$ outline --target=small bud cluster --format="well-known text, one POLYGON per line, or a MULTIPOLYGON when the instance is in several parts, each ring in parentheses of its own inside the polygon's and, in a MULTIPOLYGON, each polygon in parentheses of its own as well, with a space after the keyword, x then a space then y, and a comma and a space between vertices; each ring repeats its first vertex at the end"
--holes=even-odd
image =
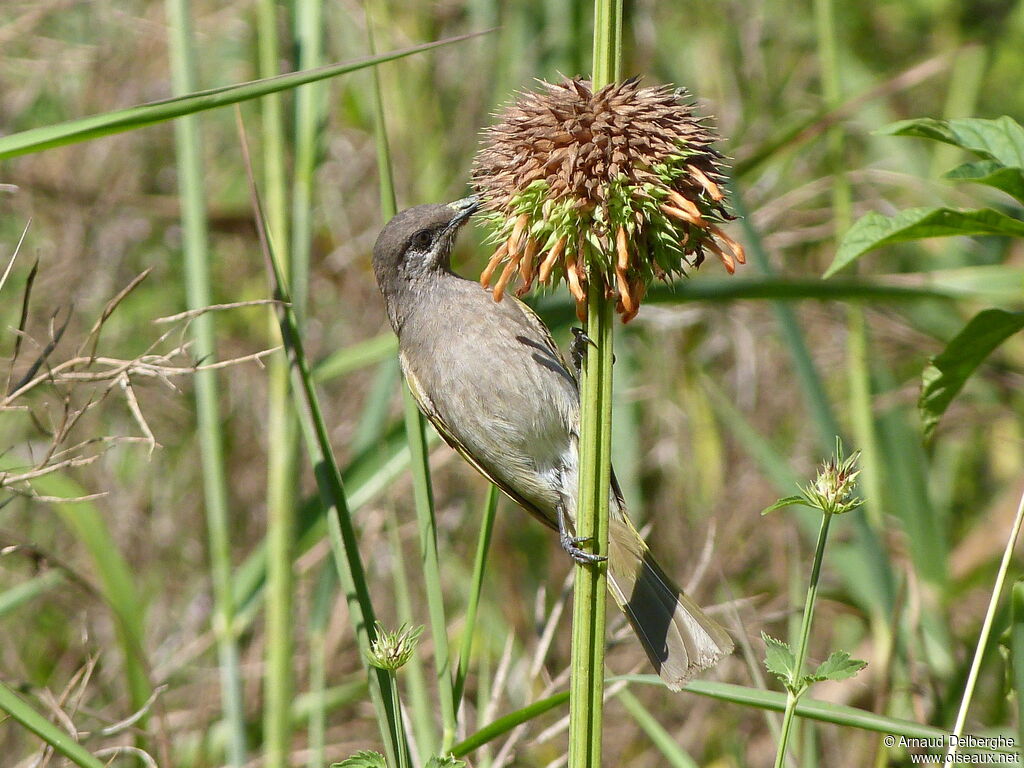
POLYGON ((411 627, 407 624, 403 624, 394 632, 387 632, 381 624, 376 622, 377 636, 371 645, 368 655, 369 663, 375 667, 394 672, 407 664, 412 657, 424 628, 422 625, 411 627))
POLYGON ((855 495, 856 480, 860 472, 857 463, 860 454, 858 450, 844 460, 842 444, 837 440, 836 454, 822 464, 814 484, 801 489, 808 502, 814 507, 828 514, 842 514, 853 510, 864 504, 863 500, 855 495))

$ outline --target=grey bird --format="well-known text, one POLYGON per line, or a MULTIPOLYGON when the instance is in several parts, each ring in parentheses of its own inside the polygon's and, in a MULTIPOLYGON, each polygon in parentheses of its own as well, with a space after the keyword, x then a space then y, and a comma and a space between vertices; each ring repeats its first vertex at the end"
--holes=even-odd
MULTIPOLYGON (((579 398, 577 381, 541 320, 525 304, 511 296, 495 303, 490 291, 451 272, 450 257, 456 233, 480 205, 473 197, 448 204, 421 205, 401 212, 385 226, 374 245, 373 266, 391 324, 398 337, 401 366, 412 395, 444 440, 489 480, 538 520, 559 532, 563 546, 578 562, 598 559, 580 548, 569 527, 575 519, 578 456, 579 398)), ((678 691, 693 674, 715 663, 734 648, 728 633, 708 616, 665 574, 628 518, 614 477, 610 494, 608 589, 630 622, 655 669, 670 689, 678 691)))

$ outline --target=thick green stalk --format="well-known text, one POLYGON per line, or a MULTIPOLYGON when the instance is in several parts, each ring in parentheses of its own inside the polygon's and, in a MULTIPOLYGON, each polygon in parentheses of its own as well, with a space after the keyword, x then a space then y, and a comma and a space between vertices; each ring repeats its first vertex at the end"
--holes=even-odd
MULTIPOLYGON (((203 478, 207 531, 214 599, 213 630, 217 643, 223 707, 228 730, 227 764, 232 767, 245 765, 247 746, 238 648, 233 630, 235 602, 232 586, 228 499, 216 373, 210 370, 198 370, 194 375, 197 422, 203 478)), ((202 149, 197 115, 183 117, 175 122, 179 192, 183 233, 184 267, 187 306, 191 311, 212 304, 202 149)), ((171 69, 174 93, 183 94, 198 90, 188 0, 168 0, 166 10, 169 24, 171 69)), ((194 357, 208 363, 215 360, 215 321, 212 312, 196 316, 190 325, 194 357)))
POLYGON ((785 762, 788 744, 798 701, 803 692, 800 680, 806 656, 822 561, 832 514, 828 512, 823 512, 821 525, 818 536, 810 580, 804 606, 799 639, 796 650, 792 684, 788 689, 781 734, 776 755, 775 768, 782 768, 785 762))
MULTIPOLYGON (((589 350, 583 365, 581 382, 580 453, 580 483, 575 534, 586 539, 595 554, 606 555, 608 550, 608 532, 612 387, 612 307, 599 288, 591 286, 588 301, 587 333, 597 346, 589 350)), ((569 767, 601 766, 601 747, 604 675, 606 563, 576 565, 573 614, 572 663, 570 695, 569 767)))
MULTIPOLYGON (((606 557, 608 549, 608 527, 611 460, 613 322, 612 301, 604 296, 604 287, 596 280, 589 284, 587 334, 594 343, 583 361, 580 386, 579 485, 575 525, 576 535, 587 540, 593 553, 606 557)), ((570 695, 569 768, 601 767, 604 676, 606 562, 575 565, 570 695)), ((622 0, 595 0, 592 86, 597 90, 618 79, 621 64, 622 0)))
MULTIPOLYGON (((268 571, 266 617, 266 665, 264 683, 264 753, 266 768, 284 768, 288 765, 291 735, 289 709, 294 687, 292 599, 294 584, 292 553, 294 517, 295 437, 294 421, 290 408, 288 364, 284 354, 277 354, 268 363, 267 464, 267 515, 268 571)), ((285 273, 292 274, 288 252, 289 234, 286 195, 286 142, 283 127, 282 94, 270 94, 261 101, 263 154, 267 208, 267 224, 276 255, 285 273)), ((266 77, 277 75, 279 70, 278 6, 275 0, 260 0, 257 6, 259 76, 266 77)), ((270 332, 276 337, 276 323, 270 332)))

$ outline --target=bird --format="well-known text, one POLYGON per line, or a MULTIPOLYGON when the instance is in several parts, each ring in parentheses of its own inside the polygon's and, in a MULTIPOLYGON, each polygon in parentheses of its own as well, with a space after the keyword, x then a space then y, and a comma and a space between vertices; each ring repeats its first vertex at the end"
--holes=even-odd
MULTIPOLYGON (((572 535, 577 489, 580 402, 577 376, 566 362, 543 322, 528 306, 511 295, 496 303, 490 290, 451 271, 451 251, 458 232, 481 205, 473 196, 449 203, 419 205, 398 213, 382 228, 373 248, 373 268, 391 326, 397 335, 402 372, 416 403, 443 439, 488 480, 529 513, 559 534, 562 547, 578 562, 595 564, 604 559, 580 547, 587 542, 572 535)), ((730 635, 679 588, 660 566, 630 520, 614 474, 610 494, 609 548, 607 558, 608 590, 632 626, 651 663, 669 689, 678 691, 698 672, 715 664, 734 648, 730 635)))

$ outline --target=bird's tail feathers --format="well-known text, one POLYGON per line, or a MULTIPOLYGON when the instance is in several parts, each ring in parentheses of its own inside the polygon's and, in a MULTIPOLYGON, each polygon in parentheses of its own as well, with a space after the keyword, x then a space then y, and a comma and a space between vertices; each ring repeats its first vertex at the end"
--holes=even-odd
POLYGON ((608 583, 611 594, 630 622, 651 662, 668 687, 676 692, 696 673, 713 665, 733 650, 733 642, 725 630, 701 610, 667 575, 654 559, 646 545, 627 518, 613 513, 610 528, 608 583))

